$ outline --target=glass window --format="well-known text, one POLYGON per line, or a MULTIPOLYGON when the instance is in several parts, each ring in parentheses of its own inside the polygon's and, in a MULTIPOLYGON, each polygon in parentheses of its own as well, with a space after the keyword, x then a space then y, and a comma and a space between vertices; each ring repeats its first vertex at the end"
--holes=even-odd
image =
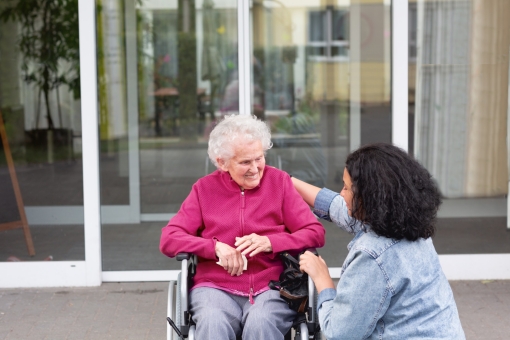
POLYGON ((326 11, 309 11, 309 18, 310 22, 309 27, 309 37, 310 42, 322 42, 326 41, 326 30, 327 28, 325 24, 326 22, 326 11))
POLYGON ((348 41, 349 37, 349 29, 348 12, 345 10, 331 10, 333 16, 331 30, 332 28, 332 40, 337 42, 344 41, 348 41))
MULTIPOLYGON (((98 84, 100 107, 102 231, 103 271, 179 268, 177 262, 166 259, 158 250, 160 230, 178 209, 197 179, 215 170, 207 155, 208 135, 217 121, 227 114, 239 113, 238 36, 237 0, 193 0, 132 2, 112 0, 96 0, 98 7, 98 84)), ((343 3, 337 6, 319 6, 313 1, 253 1, 250 10, 251 19, 252 113, 270 123, 274 146, 267 155, 267 162, 314 184, 340 191, 342 184, 343 163, 350 150, 373 141, 391 141, 390 76, 389 3, 382 0, 365 4, 343 3), (321 59, 311 53, 315 48, 321 59)), ((330 240, 323 252, 332 267, 341 265, 350 235, 333 230, 333 225, 326 223, 330 240)))
POLYGON ((348 55, 349 27, 349 16, 347 6, 341 9, 335 8, 331 6, 327 6, 323 11, 317 11, 313 10, 309 11, 309 31, 308 54, 308 58, 320 60, 336 59, 338 60, 343 58, 346 62, 348 55))
MULTIPOLYGON (((340 1, 334 6, 317 6, 317 1, 254 1, 251 9, 253 42, 252 59, 253 70, 252 89, 253 113, 267 121, 271 127, 274 146, 268 153, 267 162, 297 177, 320 187, 326 187, 339 192, 343 186, 342 179, 345 158, 350 151, 360 145, 376 141, 391 142, 390 77, 390 31, 390 5, 387 0, 353 5, 347 1, 340 1)), ((325 248, 319 251, 331 267, 340 267, 347 252, 347 244, 353 238, 348 234, 340 231, 331 223, 324 222, 328 237, 325 248)))
POLYGON ((120 1, 116 0, 96 0, 97 8, 98 80, 100 114, 102 237, 103 271, 164 269, 179 268, 179 263, 169 260, 159 252, 158 247, 161 229, 178 210, 197 179, 215 170, 207 155, 208 137, 217 120, 225 114, 239 112, 237 24, 237 0, 120 1))
POLYGON ((408 5, 408 30, 409 48, 408 52, 409 54, 408 56, 410 63, 416 64, 417 48, 417 28, 418 24, 417 9, 417 3, 411 1, 408 5))
POLYGON ((439 184, 443 197, 443 204, 439 212, 439 224, 436 250, 441 254, 510 253, 510 235, 506 229, 507 199, 509 178, 508 165, 508 113, 510 26, 510 4, 506 1, 450 1, 432 2, 419 0, 410 7, 410 32, 415 32, 410 38, 410 107, 410 121, 412 128, 412 152, 432 174, 439 184), (412 52, 417 52, 414 60, 412 52))
POLYGON ((61 261, 84 260, 83 187, 81 144, 81 128, 79 62, 78 10, 76 1, 48 2, 46 7, 25 6, 23 2, 4 2, 0 3, 0 104, 0 133, 2 142, 0 148, 0 261, 61 261))

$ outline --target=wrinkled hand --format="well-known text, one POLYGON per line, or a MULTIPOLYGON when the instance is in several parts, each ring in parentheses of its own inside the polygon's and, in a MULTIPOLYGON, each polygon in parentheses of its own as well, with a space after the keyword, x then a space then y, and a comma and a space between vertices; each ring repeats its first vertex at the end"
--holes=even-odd
POLYGON ((238 276, 242 274, 243 270, 243 265, 244 265, 242 257, 241 252, 230 246, 224 243, 217 241, 215 248, 216 256, 219 258, 224 269, 228 271, 232 276, 236 275, 238 276))
POLYGON ((319 256, 317 256, 309 251, 307 251, 300 255, 300 259, 299 263, 301 271, 306 272, 313 280, 317 290, 320 293, 323 289, 330 288, 335 288, 332 280, 329 274, 329 271, 326 262, 319 256))
POLYGON ((272 252, 272 246, 270 241, 267 236, 261 236, 253 233, 242 237, 236 237, 236 243, 235 241, 236 250, 241 251, 243 255, 250 253, 249 256, 252 257, 261 252, 272 252))

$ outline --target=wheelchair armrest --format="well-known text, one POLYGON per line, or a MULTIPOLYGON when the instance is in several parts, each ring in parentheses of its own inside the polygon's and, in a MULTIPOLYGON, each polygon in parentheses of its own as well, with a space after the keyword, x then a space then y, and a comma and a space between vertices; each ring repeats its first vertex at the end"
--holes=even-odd
POLYGON ((195 254, 186 252, 180 252, 182 253, 178 253, 176 257, 177 261, 178 261, 182 262, 181 267, 182 272, 184 277, 188 277, 188 273, 192 279, 193 278, 196 272, 196 267, 198 262, 197 257, 195 254))
POLYGON ((188 253, 180 252, 182 253, 178 253, 176 257, 177 261, 181 261, 185 259, 188 260, 189 260, 192 255, 192 253, 188 253))

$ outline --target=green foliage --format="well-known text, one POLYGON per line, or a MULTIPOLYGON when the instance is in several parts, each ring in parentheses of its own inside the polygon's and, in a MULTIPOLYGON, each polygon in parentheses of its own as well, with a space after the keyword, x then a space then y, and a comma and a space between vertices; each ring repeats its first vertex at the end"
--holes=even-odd
POLYGON ((197 106, 197 91, 196 68, 196 37, 194 33, 189 33, 179 32, 178 35, 179 63, 179 68, 178 85, 180 96, 180 112, 183 117, 195 117, 197 106))
POLYGON ((275 130, 280 133, 297 134, 315 133, 317 130, 317 125, 319 121, 320 115, 318 104, 312 99, 311 95, 306 95, 303 99, 299 101, 297 112, 284 117, 279 118, 274 125, 275 130))
POLYGON ((179 71, 177 87, 179 91, 179 105, 181 138, 185 139, 194 140, 197 134, 196 123, 197 101, 197 71, 196 67, 197 63, 196 46, 197 42, 195 30, 195 0, 179 0, 178 19, 178 53, 179 71), (188 6, 188 11, 183 10, 188 6))
POLYGON ((73 92, 75 99, 80 97, 79 39, 78 24, 78 0, 1 0, 4 2, 3 9, 0 13, 0 21, 14 21, 20 23, 21 29, 18 46, 23 56, 22 69, 26 83, 35 83, 45 96, 48 117, 48 124, 50 128, 54 128, 49 107, 48 98, 49 92, 63 84, 68 85, 73 92), (61 68, 62 63, 68 63, 69 67, 65 69, 61 68))

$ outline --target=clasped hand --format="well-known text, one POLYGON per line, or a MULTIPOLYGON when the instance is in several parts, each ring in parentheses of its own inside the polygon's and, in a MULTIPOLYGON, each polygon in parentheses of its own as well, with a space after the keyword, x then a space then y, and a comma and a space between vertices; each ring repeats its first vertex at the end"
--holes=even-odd
POLYGON ((317 290, 319 293, 323 290, 327 288, 335 288, 334 284, 329 274, 329 270, 327 265, 321 256, 317 256, 309 251, 307 251, 300 255, 300 259, 299 263, 301 272, 306 272, 313 280, 317 290))
POLYGON ((220 260, 223 267, 229 274, 238 276, 242 274, 244 262, 242 256, 243 255, 252 257, 261 252, 272 252, 272 247, 269 238, 266 236, 261 236, 253 233, 242 237, 236 237, 235 248, 232 247, 227 244, 217 241, 215 249, 216 255, 220 260))

